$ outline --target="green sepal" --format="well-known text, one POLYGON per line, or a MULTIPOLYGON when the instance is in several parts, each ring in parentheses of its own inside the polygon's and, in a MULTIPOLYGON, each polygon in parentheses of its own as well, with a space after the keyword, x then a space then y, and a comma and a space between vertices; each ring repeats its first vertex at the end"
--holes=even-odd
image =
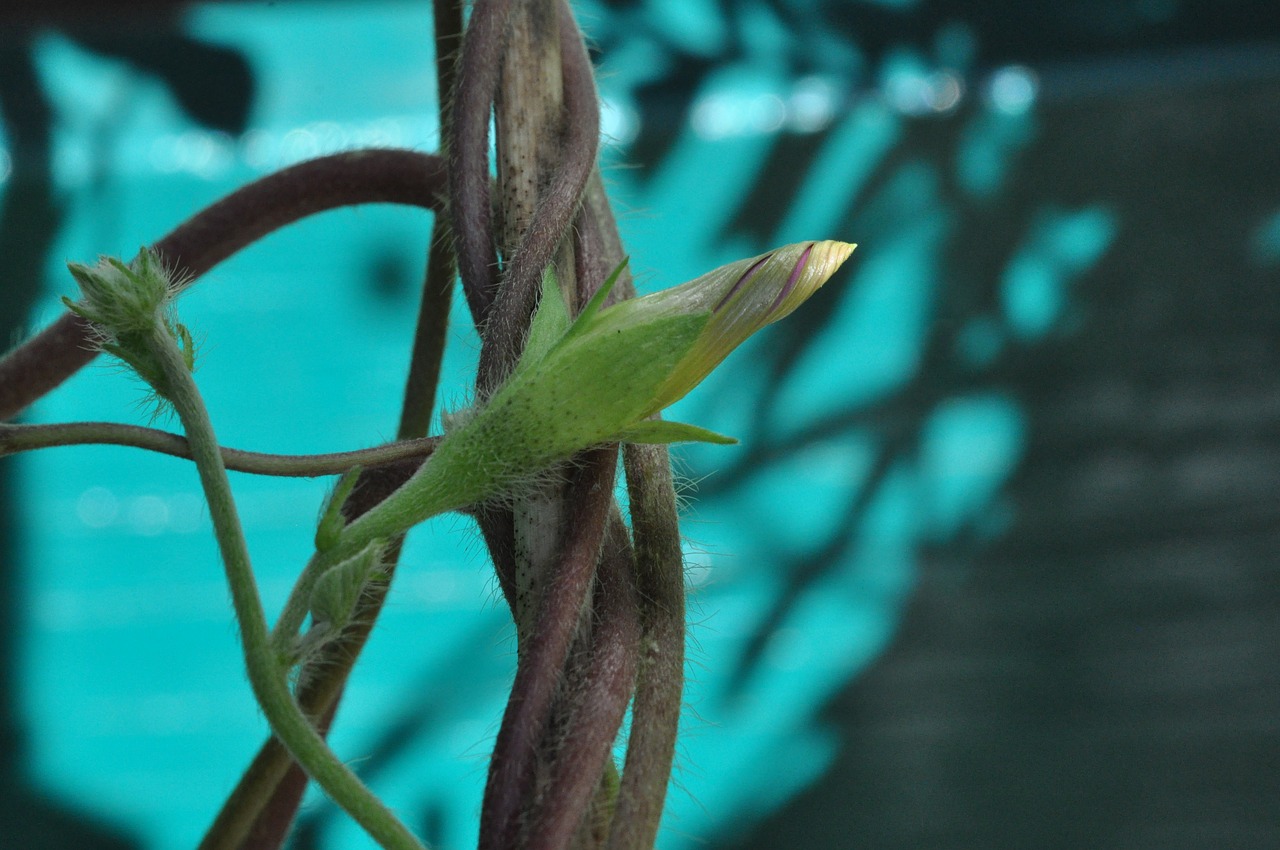
POLYGON ((629 262, 629 257, 625 257, 621 262, 611 273, 592 297, 563 336, 562 342, 566 342, 575 336, 583 332, 603 306, 609 294, 629 262))
POLYGON ((664 420, 644 420, 619 433, 616 438, 621 442, 645 444, 666 444, 682 442, 699 442, 726 445, 736 445, 739 441, 735 438, 690 424, 664 420))
POLYGON ((552 265, 548 265, 544 271, 542 281, 542 292, 538 307, 533 317, 523 353, 520 361, 521 365, 534 363, 539 360, 558 343, 571 326, 571 320, 552 265))
POLYGON ((100 344, 103 351, 117 358, 129 367, 150 387, 163 397, 167 397, 169 386, 161 366, 156 360, 154 354, 138 343, 137 339, 125 339, 118 343, 104 342, 100 344))
POLYGON ((94 309, 86 300, 74 300, 63 294, 60 298, 67 309, 84 320, 93 324, 99 336, 105 335, 104 330, 105 321, 101 314, 94 309))
POLYGON ((604 329, 595 321, 598 330, 565 339, 532 368, 508 382, 481 413, 490 434, 481 437, 530 472, 581 449, 610 440, 613 434, 629 428, 651 413, 650 401, 707 323, 707 315, 662 317, 644 324, 604 329))
POLYGON ((533 318, 520 361, 520 366, 532 365, 545 357, 548 352, 583 332, 601 308, 628 263, 629 258, 623 260, 612 272, 576 318, 571 319, 552 264, 548 265, 543 272, 541 297, 533 318))
MULTIPOLYGON (((93 291, 98 281, 93 277, 94 273, 92 268, 84 264, 73 262, 67 262, 67 269, 83 292, 93 291)), ((75 306, 80 302, 73 301, 64 295, 61 300, 71 309, 80 312, 75 306)))
POLYGON ((324 505, 315 536, 315 547, 318 552, 325 552, 337 544, 345 523, 341 511, 355 486, 363 467, 356 465, 343 474, 337 483, 333 492, 324 505))

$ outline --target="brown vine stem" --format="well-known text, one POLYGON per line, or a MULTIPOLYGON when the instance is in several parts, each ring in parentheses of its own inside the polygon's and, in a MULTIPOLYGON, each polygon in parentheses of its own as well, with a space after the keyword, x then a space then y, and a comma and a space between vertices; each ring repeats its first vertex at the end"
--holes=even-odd
MULTIPOLYGON (((578 243, 577 259, 578 264, 579 303, 586 303, 606 278, 623 263, 625 253, 598 166, 592 173, 586 189, 574 230, 578 243)), ((636 293, 630 266, 622 266, 618 279, 608 297, 607 305, 635 297, 636 293)))
POLYGON ((637 596, 640 601, 641 649, 631 727, 616 808, 607 850, 650 850, 654 845, 670 778, 683 695, 685 626, 685 598, 682 547, 669 457, 665 446, 627 445, 624 449, 624 467, 628 486, 637 571, 637 596))
MULTIPOLYGON (((574 218, 584 190, 596 163, 599 135, 599 108, 590 61, 581 34, 566 2, 555 3, 558 28, 558 57, 563 59, 563 120, 542 129, 542 135, 558 141, 554 146, 561 159, 538 197, 537 204, 505 269, 502 285, 485 326, 485 338, 481 353, 477 387, 482 397, 498 386, 514 366, 522 348, 527 327, 536 303, 543 270, 552 262, 574 218)), ((524 156, 531 166, 538 161, 536 150, 524 156)), ((525 176, 516 181, 534 179, 541 183, 541 178, 525 176)))
MULTIPOLYGON (((579 850, 605 846, 619 788, 618 772, 609 753, 634 689, 639 630, 634 581, 634 554, 626 526, 616 505, 612 511, 599 566, 594 600, 579 628, 538 753, 547 763, 526 806, 523 847, 546 847, 563 843, 579 850), (591 777, 603 777, 592 794, 591 777)), ((587 302, 620 261, 621 245, 597 169, 591 177, 573 228, 578 302, 587 302)), ((625 267, 608 303, 635 295, 625 267)))
POLYGON ((634 575, 634 555, 627 529, 615 504, 610 516, 598 569, 589 649, 583 666, 574 664, 566 678, 567 714, 562 745, 552 766, 548 784, 541 790, 528 817, 527 850, 557 850, 568 845, 582 824, 593 846, 604 846, 615 801, 611 794, 596 794, 601 778, 611 767, 611 748, 633 693, 640 631, 634 575), (594 796, 594 817, 584 821, 594 796))
MULTIPOLYGON (((158 241, 153 247, 185 287, 218 263, 272 231, 310 215, 339 207, 371 203, 395 203, 439 210, 445 181, 444 164, 439 156, 411 151, 371 149, 342 153, 307 161, 255 181, 209 206, 158 241)), ((92 331, 86 322, 68 311, 51 325, 0 359, 0 420, 12 418, 96 357, 92 331)))
MULTIPOLYGON (((191 460, 190 446, 185 436, 145 427, 105 422, 77 422, 33 425, 0 423, 0 455, 51 447, 93 444, 133 447, 191 460)), ((340 474, 356 466, 378 466, 412 458, 420 461, 431 453, 439 441, 437 437, 403 440, 367 449, 324 454, 298 455, 271 454, 219 447, 227 470, 269 476, 292 477, 315 477, 340 474)))
MULTIPOLYGON (((474 6, 461 43, 447 139, 449 192, 451 201, 449 208, 462 287, 476 327, 483 335, 485 322, 497 288, 497 251, 493 235, 490 189, 489 136, 490 115, 497 87, 499 59, 502 53, 510 12, 510 0, 478 0, 474 6)), ((515 556, 514 519, 509 506, 483 505, 477 509, 477 521, 491 557, 500 587, 511 610, 515 611, 515 556)))
MULTIPOLYGON (((498 202, 495 206, 495 234, 506 268, 484 327, 476 384, 478 397, 484 399, 500 385, 515 363, 497 352, 518 352, 526 336, 540 281, 524 281, 513 277, 513 259, 529 235, 545 234, 539 249, 560 276, 566 266, 559 254, 564 229, 540 217, 545 188, 562 165, 557 143, 565 128, 564 99, 557 0, 513 0, 507 39, 500 58, 498 81, 494 99, 494 116, 498 202), (528 302, 528 311, 519 309, 522 302, 528 302)), ((563 488, 552 480, 529 488, 512 500, 516 552, 516 603, 513 611, 519 648, 527 645, 539 584, 555 562, 563 513, 563 488)))
MULTIPOLYGON (((451 226, 447 214, 434 217, 426 271, 398 431, 399 439, 425 436, 428 432, 435 405, 457 271, 451 226)), ((463 27, 461 4, 452 0, 433 0, 435 38, 438 115, 441 142, 449 137, 452 120, 450 101, 457 79, 457 49, 463 27)))
MULTIPOLYGON (((669 456, 664 446, 623 446, 624 469, 629 490, 641 636, 630 737, 607 844, 608 850, 651 850, 654 844, 670 779, 683 696, 686 603, 680 529, 669 456)), ((602 275, 622 262, 624 251, 598 169, 588 186, 578 232, 585 263, 595 261, 591 274, 602 275)), ((623 298, 635 295, 630 276, 625 271, 614 291, 622 290, 623 298)))
POLYGON ((477 327, 483 327, 497 289, 498 274, 496 245, 493 233, 490 193, 489 136, 490 114, 498 84, 499 60, 504 48, 511 8, 511 0, 476 0, 467 25, 458 62, 457 79, 448 138, 450 210, 463 289, 477 327))
POLYGON ((435 218, 428 253, 427 272, 423 287, 397 435, 401 439, 424 436, 428 433, 434 412, 449 321, 456 275, 456 267, 447 217, 440 215, 435 218))
MULTIPOLYGON (((613 497, 617 460, 617 446, 588 451, 570 486, 569 503, 575 511, 565 526, 565 538, 559 550, 560 560, 541 597, 530 645, 522 652, 511 694, 495 746, 481 819, 480 850, 505 850, 518 847, 521 807, 529 791, 535 764, 534 760, 581 613, 588 598, 613 497)), ((590 777, 592 788, 599 780, 599 773, 590 777)), ((551 805, 565 805, 570 801, 556 800, 551 805)))
MULTIPOLYGON (((568 303, 577 302, 576 264, 568 234, 597 158, 599 109, 590 62, 570 9, 562 0, 522 0, 513 5, 509 42, 503 53, 496 109, 501 241, 507 261, 500 287, 485 320, 476 390, 482 399, 500 385, 519 357, 537 298, 544 268, 554 263, 568 303)), ((547 602, 568 566, 562 529, 570 529, 583 509, 582 494, 549 485, 516 499, 510 527, 516 574, 513 612, 521 645, 516 679, 494 750, 481 818, 481 848, 533 845, 563 827, 576 830, 604 769, 586 777, 588 791, 573 798, 548 798, 546 819, 530 820, 538 790, 549 780, 562 756, 581 765, 608 760, 608 742, 592 753, 582 749, 589 739, 559 740, 560 731, 573 719, 572 702, 556 698, 567 667, 569 647, 591 617, 583 618, 586 597, 575 607, 546 608, 547 602), (548 655, 546 646, 563 638, 563 651, 548 655)), ((589 567, 588 582, 597 564, 589 567)))
MULTIPOLYGON (((650 850, 654 845, 670 779, 683 696, 686 603, 680 529, 669 456, 664 446, 624 445, 623 455, 630 505, 641 635, 630 736, 606 846, 610 850, 650 850)), ((621 263, 624 252, 601 176, 597 169, 588 185, 578 237, 583 246, 581 254, 599 276, 621 263)), ((615 289, 630 297, 635 293, 626 270, 615 289)))

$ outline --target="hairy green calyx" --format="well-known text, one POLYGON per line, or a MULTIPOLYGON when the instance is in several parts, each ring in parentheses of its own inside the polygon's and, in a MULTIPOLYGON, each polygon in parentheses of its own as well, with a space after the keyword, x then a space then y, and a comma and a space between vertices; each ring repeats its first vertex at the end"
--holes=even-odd
POLYGON ((187 327, 175 320, 172 308, 173 287, 169 274, 156 254, 145 246, 128 265, 113 257, 101 257, 94 266, 68 262, 68 270, 81 288, 82 298, 78 303, 64 296, 62 300, 70 310, 92 323, 98 334, 101 348, 124 362, 152 387, 159 398, 168 401, 174 389, 157 359, 149 337, 158 331, 167 334, 177 344, 188 371, 194 370, 195 346, 187 327))
POLYGON ((786 246, 764 255, 724 266, 681 286, 603 308, 617 271, 578 316, 571 321, 550 268, 544 275, 542 300, 532 323, 524 354, 507 381, 476 409, 459 418, 426 464, 396 492, 344 530, 337 546, 345 557, 373 541, 397 534, 432 515, 474 504, 502 493, 581 450, 611 442, 666 443, 689 441, 733 443, 731 438, 688 424, 651 419, 693 389, 735 348, 757 330, 791 312, 821 286, 850 254, 855 246, 838 242, 809 242, 786 246))

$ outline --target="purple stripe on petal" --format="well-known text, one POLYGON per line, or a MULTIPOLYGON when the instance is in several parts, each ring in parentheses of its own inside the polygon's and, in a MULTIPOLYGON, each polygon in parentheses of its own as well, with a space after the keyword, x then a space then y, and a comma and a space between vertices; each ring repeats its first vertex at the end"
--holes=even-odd
POLYGON ((794 289, 806 265, 815 243, 810 243, 804 250, 788 278, 784 286, 770 307, 769 313, 772 314, 794 289))
POLYGON ((754 274, 772 255, 772 253, 763 256, 753 264, 747 270, 714 307, 712 313, 717 312, 735 295, 754 274))

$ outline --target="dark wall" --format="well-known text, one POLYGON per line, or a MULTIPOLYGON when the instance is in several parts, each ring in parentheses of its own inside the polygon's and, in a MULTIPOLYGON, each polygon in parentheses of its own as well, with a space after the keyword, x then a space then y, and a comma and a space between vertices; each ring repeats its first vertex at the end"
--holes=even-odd
MULTIPOLYGON (((891 650, 827 706, 823 720, 841 733, 841 753, 828 775, 758 829, 720 846, 737 848, 931 848, 1268 848, 1280 846, 1280 402, 1280 256, 1259 237, 1265 220, 1280 208, 1280 73, 1228 82, 1206 67, 1205 83, 1105 88, 1088 97, 1047 99, 1039 106, 1037 139, 1023 154, 1009 188, 986 214, 989 241, 1014 240, 1037 205, 1101 203, 1116 212, 1117 240, 1075 294, 1071 326, 1047 344, 1008 358, 993 379, 1022 405, 1028 424, 1026 455, 1003 495, 1011 525, 993 541, 953 541, 927 554, 920 583, 891 650)), ((957 274, 998 280, 1002 270, 979 249, 952 262, 957 274)))

